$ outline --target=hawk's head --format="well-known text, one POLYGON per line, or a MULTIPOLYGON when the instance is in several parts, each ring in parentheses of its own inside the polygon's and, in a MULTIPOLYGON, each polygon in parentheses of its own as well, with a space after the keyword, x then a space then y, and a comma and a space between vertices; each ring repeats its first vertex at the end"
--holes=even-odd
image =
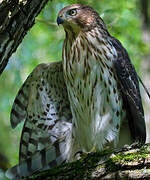
POLYGON ((72 4, 74 5, 67 6, 65 7, 59 12, 57 20, 58 25, 61 23, 66 31, 71 31, 78 32, 81 30, 87 31, 90 30, 95 27, 99 25, 104 25, 103 21, 99 16, 99 14, 90 7, 86 5, 76 4, 72 4))

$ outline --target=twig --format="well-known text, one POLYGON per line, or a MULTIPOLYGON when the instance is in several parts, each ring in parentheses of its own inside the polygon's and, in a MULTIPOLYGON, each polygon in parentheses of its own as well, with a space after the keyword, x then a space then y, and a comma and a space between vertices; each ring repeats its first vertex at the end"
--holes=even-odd
POLYGON ((147 94, 150 100, 150 94, 148 90, 144 84, 139 76, 138 77, 138 78, 143 87, 147 94))
POLYGON ((51 22, 41 19, 36 18, 37 21, 45 24, 49 26, 55 26, 56 28, 57 24, 58 23, 51 22))

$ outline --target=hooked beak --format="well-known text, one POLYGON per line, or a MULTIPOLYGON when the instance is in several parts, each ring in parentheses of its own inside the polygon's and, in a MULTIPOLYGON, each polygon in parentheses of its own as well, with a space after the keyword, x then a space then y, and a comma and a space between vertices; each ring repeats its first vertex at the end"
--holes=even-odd
POLYGON ((57 24, 59 25, 64 23, 64 20, 62 18, 58 17, 57 18, 57 24))

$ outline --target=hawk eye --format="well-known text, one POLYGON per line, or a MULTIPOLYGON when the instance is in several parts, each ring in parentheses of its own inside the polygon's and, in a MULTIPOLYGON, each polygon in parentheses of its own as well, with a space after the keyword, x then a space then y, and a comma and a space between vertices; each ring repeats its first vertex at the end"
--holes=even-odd
POLYGON ((71 16, 75 16, 77 14, 77 10, 76 9, 72 9, 68 11, 68 14, 71 16))

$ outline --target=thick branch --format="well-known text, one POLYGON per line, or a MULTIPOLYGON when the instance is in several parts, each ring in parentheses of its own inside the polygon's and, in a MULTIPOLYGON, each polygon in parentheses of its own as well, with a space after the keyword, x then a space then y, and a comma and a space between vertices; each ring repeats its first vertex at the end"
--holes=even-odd
POLYGON ((125 148, 121 150, 112 151, 108 150, 106 150, 100 153, 96 153, 85 155, 79 160, 75 162, 60 166, 54 169, 48 170, 28 178, 28 180, 49 180, 56 179, 54 180, 75 179, 75 180, 82 179, 86 180, 93 179, 112 179, 110 180, 116 179, 120 180, 121 179, 150 179, 150 146, 146 145, 140 148, 137 146, 125 148))
POLYGON ((49 0, 3 0, 0 4, 0 74, 2 73, 7 64, 9 59, 13 52, 15 52, 17 48, 26 34, 29 29, 33 26, 35 18, 36 17, 47 2, 49 0))

